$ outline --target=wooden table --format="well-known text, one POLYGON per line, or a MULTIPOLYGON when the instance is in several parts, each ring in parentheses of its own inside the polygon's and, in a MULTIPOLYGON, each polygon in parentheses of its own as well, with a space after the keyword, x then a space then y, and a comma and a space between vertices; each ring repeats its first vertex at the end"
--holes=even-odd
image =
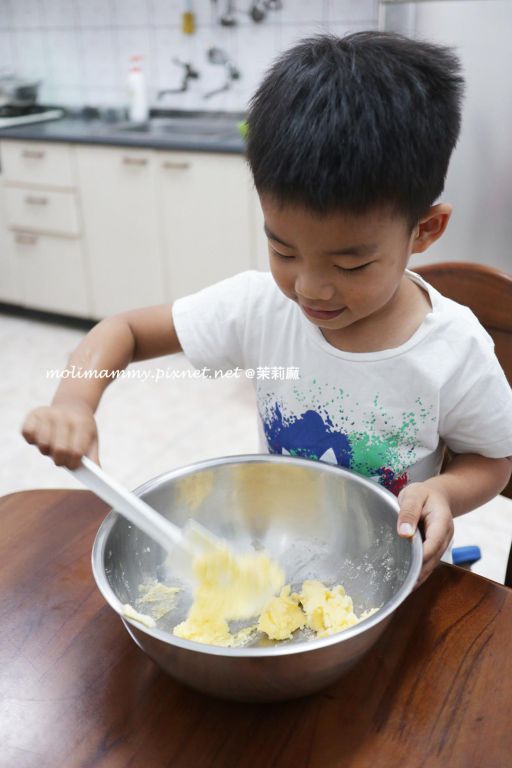
POLYGON ((436 766, 457 768, 504 768, 512 763, 512 590, 443 562, 427 582, 403 603, 373 651, 344 678, 317 695, 286 703, 242 704, 218 701, 190 690, 165 675, 131 640, 118 617, 103 600, 93 581, 90 563, 91 543, 108 506, 86 491, 38 490, 11 494, 0 499, 1 538, 0 721, 0 768, 251 768, 414 768, 436 766))

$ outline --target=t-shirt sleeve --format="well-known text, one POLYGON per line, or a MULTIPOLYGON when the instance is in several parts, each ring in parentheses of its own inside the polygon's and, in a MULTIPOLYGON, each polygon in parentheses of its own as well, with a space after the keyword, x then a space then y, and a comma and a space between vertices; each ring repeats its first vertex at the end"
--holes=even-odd
POLYGON ((444 406, 440 416, 440 435, 448 447, 456 453, 475 453, 491 458, 500 458, 512 456, 512 390, 494 353, 492 339, 485 333, 485 341, 481 340, 466 358, 464 365, 449 384, 449 392, 440 398, 444 406))
POLYGON ((247 271, 223 280, 193 294, 176 300, 172 307, 172 316, 177 335, 185 355, 196 368, 207 368, 225 371, 239 367, 244 368, 244 342, 246 322, 253 271, 247 271))

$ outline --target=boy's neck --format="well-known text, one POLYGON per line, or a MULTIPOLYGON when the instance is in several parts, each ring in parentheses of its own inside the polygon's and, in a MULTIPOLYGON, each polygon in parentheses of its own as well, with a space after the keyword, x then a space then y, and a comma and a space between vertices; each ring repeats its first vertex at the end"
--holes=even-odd
POLYGON ((428 293, 404 274, 397 290, 390 302, 380 311, 351 325, 345 329, 333 330, 320 329, 324 337, 334 347, 347 352, 362 353, 376 352, 401 346, 415 333, 432 309, 428 293))

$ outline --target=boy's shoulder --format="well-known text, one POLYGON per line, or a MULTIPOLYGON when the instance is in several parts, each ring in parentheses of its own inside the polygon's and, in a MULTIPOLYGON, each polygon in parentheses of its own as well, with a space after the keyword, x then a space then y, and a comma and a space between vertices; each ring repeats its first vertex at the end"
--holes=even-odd
POLYGON ((249 306, 263 316, 267 315, 270 310, 274 311, 293 308, 293 302, 284 295, 277 285, 270 271, 263 271, 251 269, 237 274, 226 281, 226 289, 235 291, 241 299, 243 295, 244 306, 249 306))
POLYGON ((432 307, 432 311, 429 317, 437 336, 441 336, 449 345, 457 344, 467 348, 476 345, 492 351, 494 346, 494 341, 490 335, 473 312, 468 306, 459 303, 441 293, 418 274, 407 269, 408 276, 428 293, 432 307))
POLYGON ((251 291, 271 294, 281 294, 270 272, 253 269, 249 269, 225 278, 209 286, 206 290, 213 290, 217 289, 228 294, 232 292, 239 294, 241 290, 247 292, 251 291))
POLYGON ((234 276, 239 280, 244 281, 258 289, 265 292, 273 293, 275 288, 278 294, 280 292, 274 280, 270 271, 265 271, 253 269, 249 269, 234 276))

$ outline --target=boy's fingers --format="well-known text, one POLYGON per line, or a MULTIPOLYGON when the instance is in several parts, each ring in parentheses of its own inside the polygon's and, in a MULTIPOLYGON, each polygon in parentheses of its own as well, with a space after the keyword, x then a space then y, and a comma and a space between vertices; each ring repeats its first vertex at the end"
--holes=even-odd
POLYGON ((32 413, 30 413, 25 420, 22 426, 21 432, 26 441, 32 445, 35 441, 35 434, 37 426, 38 421, 36 416, 32 413))
POLYGON ((96 436, 87 454, 89 458, 93 461, 100 467, 99 455, 99 451, 98 440, 97 436, 96 436))
POLYGON ((412 484, 401 491, 398 497, 400 508, 397 524, 397 528, 399 535, 410 537, 414 534, 423 509, 427 494, 426 491, 419 486, 412 484))
POLYGON ((424 562, 437 556, 441 556, 448 546, 453 536, 454 530, 453 518, 448 509, 445 514, 440 514, 439 512, 435 515, 426 517, 426 524, 425 529, 426 537, 424 543, 424 562))
POLYGON ((40 452, 47 456, 50 452, 50 449, 53 432, 53 424, 51 420, 47 419, 43 421, 38 419, 38 421, 35 433, 36 442, 39 448, 40 452))
POLYGON ((52 455, 54 462, 57 466, 67 465, 70 448, 70 426, 68 422, 57 422, 54 433, 52 448, 52 455))
POLYGON ((75 469, 79 466, 81 459, 87 452, 94 443, 91 439, 91 431, 84 432, 84 430, 75 427, 72 433, 72 437, 70 445, 71 456, 70 467, 71 469, 75 469))
POLYGON ((446 550, 453 537, 454 529, 453 518, 448 507, 437 506, 436 510, 436 514, 430 514, 427 509, 424 519, 425 523, 425 539, 423 545, 423 561, 421 573, 415 588, 424 583, 437 567, 443 554, 446 550))

